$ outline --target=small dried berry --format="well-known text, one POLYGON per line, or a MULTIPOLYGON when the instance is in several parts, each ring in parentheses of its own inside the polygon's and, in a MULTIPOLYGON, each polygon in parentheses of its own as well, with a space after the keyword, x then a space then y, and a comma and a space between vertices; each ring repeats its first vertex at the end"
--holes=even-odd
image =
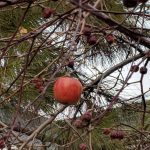
POLYGON ((44 86, 41 86, 37 89, 38 91, 40 93, 44 90, 44 86))
POLYGON ((109 44, 113 44, 115 42, 115 38, 114 35, 110 34, 106 36, 106 40, 109 44))
POLYGON ((35 80, 34 78, 32 82, 34 83, 35 87, 38 87, 42 85, 43 84, 43 80, 40 78, 35 78, 35 80))
POLYGON ((83 30, 83 35, 88 36, 90 36, 92 31, 91 28, 87 27, 86 26, 83 30))
POLYGON ((119 140, 123 139, 125 134, 124 133, 123 131, 119 130, 118 133, 118 138, 119 140))
POLYGON ((0 139, 0 149, 6 148, 5 147, 5 143, 3 139, 0 139))
POLYGON ((13 130, 19 132, 21 131, 21 123, 20 122, 16 122, 13 127, 13 130))
POLYGON ((91 37, 87 39, 88 44, 91 45, 95 45, 97 43, 97 39, 96 36, 91 36, 91 37))
POLYGON ((82 150, 87 150, 87 145, 85 143, 81 143, 79 146, 79 149, 82 150))
POLYGON ((47 19, 48 18, 54 13, 54 10, 48 7, 45 7, 43 10, 43 17, 47 19))
POLYGON ((124 132, 120 130, 115 130, 117 131, 112 131, 110 135, 111 139, 119 139, 120 140, 124 138, 124 132))
POLYGON ((147 68, 144 66, 140 68, 140 73, 142 74, 146 74, 147 72, 147 68))
POLYGON ((42 92, 44 88, 43 84, 43 80, 40 78, 36 78, 31 82, 33 82, 35 87, 38 91, 40 94, 42 92))
POLYGON ((117 135, 116 131, 112 131, 110 135, 111 140, 112 139, 116 139, 117 135))
POLYGON ((77 128, 82 128, 83 127, 82 122, 82 120, 78 119, 76 119, 73 123, 73 125, 77 128))
POLYGON ((132 67, 131 65, 130 71, 133 72, 138 72, 139 68, 139 66, 137 65, 133 65, 132 67))
POLYGON ((85 121, 89 122, 92 118, 92 112, 88 111, 86 112, 81 116, 81 120, 84 121, 85 121))
POLYGON ((103 130, 103 134, 107 135, 111 133, 111 129, 109 128, 104 128, 103 130))
POLYGON ((70 68, 74 68, 74 60, 69 60, 68 65, 66 65, 70 68))
POLYGON ((11 135, 4 135, 1 139, 0 137, 0 142, 2 140, 6 141, 10 136, 11 135))
POLYGON ((35 88, 38 89, 43 85, 41 84, 35 84, 35 88))

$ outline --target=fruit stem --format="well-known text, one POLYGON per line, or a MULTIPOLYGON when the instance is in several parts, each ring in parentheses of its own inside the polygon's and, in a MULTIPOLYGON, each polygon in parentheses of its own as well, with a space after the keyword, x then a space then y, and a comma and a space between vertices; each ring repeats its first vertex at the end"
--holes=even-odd
POLYGON ((70 77, 71 76, 69 72, 66 72, 64 76, 66 77, 70 77))

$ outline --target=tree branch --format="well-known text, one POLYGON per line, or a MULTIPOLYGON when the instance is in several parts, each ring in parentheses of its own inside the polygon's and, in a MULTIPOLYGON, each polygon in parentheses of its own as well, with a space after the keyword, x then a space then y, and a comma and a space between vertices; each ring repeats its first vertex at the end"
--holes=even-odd
POLYGON ((146 51, 143 55, 143 52, 142 54, 138 54, 132 57, 127 59, 116 65, 112 67, 108 70, 98 77, 92 82, 85 87, 84 90, 86 90, 92 87, 94 86, 92 85, 96 85, 100 82, 99 81, 105 78, 110 75, 110 74, 114 72, 120 68, 128 64, 134 60, 135 61, 138 59, 143 57, 144 55, 145 53, 146 55, 146 51))
POLYGON ((33 136, 34 137, 44 129, 48 124, 52 123, 52 121, 56 118, 58 114, 64 110, 67 106, 66 105, 62 107, 57 111, 48 119, 35 130, 28 138, 19 148, 18 150, 22 150, 26 145, 27 144, 31 141, 29 140, 32 140, 33 136))
POLYGON ((149 38, 145 38, 144 36, 137 32, 132 31, 116 22, 116 21, 111 19, 109 16, 101 12, 99 12, 99 10, 93 7, 88 5, 88 4, 81 5, 77 2, 73 0, 71 2, 75 5, 83 9, 84 10, 89 12, 100 20, 104 21, 104 22, 110 26, 114 26, 115 30, 116 29, 127 36, 129 36, 129 37, 137 42, 140 42, 138 43, 148 48, 150 48, 150 40, 149 38))

